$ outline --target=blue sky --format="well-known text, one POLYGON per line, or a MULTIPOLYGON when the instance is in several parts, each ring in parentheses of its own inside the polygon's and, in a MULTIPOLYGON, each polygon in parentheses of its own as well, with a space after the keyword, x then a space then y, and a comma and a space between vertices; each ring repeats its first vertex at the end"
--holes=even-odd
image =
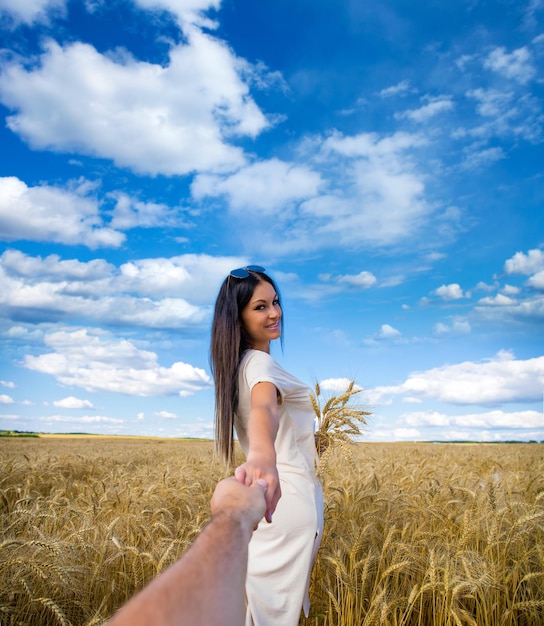
POLYGON ((341 392, 350 378, 362 388, 360 398, 373 412, 366 438, 373 441, 437 440, 544 440, 544 182, 544 1, 374 1, 134 0, 0 0, 1 53, 0 60, 1 163, 0 181, 0 429, 170 436, 212 436, 214 398, 207 355, 212 306, 221 281, 230 269, 252 263, 264 265, 280 286, 286 323, 284 350, 274 345, 272 354, 290 371, 311 385, 319 380, 325 393, 341 392))

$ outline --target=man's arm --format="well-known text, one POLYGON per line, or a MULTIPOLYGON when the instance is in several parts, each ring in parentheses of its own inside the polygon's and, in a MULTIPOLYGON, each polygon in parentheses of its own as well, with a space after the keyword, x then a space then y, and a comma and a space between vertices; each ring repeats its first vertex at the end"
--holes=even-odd
POLYGON ((244 604, 248 546, 252 533, 265 512, 266 506, 264 495, 266 487, 265 480, 258 480, 250 487, 241 484, 232 477, 218 482, 211 501, 212 519, 183 556, 123 606, 110 622, 108 626, 179 626, 184 623, 190 626, 210 626, 218 623, 224 626, 239 626, 244 623, 245 608, 244 604))

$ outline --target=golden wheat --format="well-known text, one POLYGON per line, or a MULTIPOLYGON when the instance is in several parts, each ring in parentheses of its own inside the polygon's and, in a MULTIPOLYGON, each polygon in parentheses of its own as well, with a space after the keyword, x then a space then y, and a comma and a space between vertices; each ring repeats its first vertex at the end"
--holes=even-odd
MULTIPOLYGON (((346 463, 343 449, 329 445, 327 471, 322 474, 326 504, 323 540, 312 576, 310 618, 299 623, 320 626, 345 626, 379 624, 386 626, 522 625, 537 626, 544 622, 544 445, 352 444, 346 441, 353 463, 346 463)), ((0 439, 0 625, 5 626, 102 626, 117 608, 138 589, 181 556, 208 520, 210 495, 223 470, 214 460, 212 443, 135 439, 82 438, 62 439, 0 439)))
POLYGON ((316 421, 315 441, 319 459, 317 470, 318 476, 322 476, 326 471, 333 450, 338 449, 343 455, 345 460, 353 466, 354 461, 351 448, 352 438, 362 435, 363 429, 366 424, 366 419, 371 413, 352 401, 354 396, 361 392, 361 388, 357 387, 354 381, 350 381, 344 392, 338 396, 330 396, 322 407, 321 389, 318 382, 315 386, 315 394, 310 395, 316 421))

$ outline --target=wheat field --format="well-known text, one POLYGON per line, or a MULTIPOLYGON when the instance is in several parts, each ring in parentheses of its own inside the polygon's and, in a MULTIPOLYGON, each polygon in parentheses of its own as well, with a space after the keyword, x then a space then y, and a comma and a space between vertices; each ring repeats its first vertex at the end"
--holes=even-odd
MULTIPOLYGON (((459 444, 361 444, 353 444, 351 464, 333 451, 322 474, 326 504, 324 537, 312 576, 310 617, 299 624, 326 626, 370 625, 460 625, 535 626, 544 624, 544 444, 463 445, 459 444)), ((53 438, 0 438, 0 626, 97 626, 103 624, 126 599, 181 555, 209 518, 209 498, 223 470, 213 459, 211 442, 97 437, 53 438)))

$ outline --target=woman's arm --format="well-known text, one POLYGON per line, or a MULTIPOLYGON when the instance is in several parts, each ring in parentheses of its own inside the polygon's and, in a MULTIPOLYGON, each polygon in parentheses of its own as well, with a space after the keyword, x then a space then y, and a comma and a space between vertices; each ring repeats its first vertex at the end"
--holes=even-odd
POLYGON ((281 491, 276 464, 276 454, 274 444, 278 429, 277 390, 274 384, 270 382, 260 382, 255 385, 251 392, 251 406, 247 429, 249 446, 246 462, 238 467, 235 472, 235 476, 238 481, 249 486, 256 480, 260 478, 266 480, 267 485, 266 498, 267 506, 265 517, 268 522, 272 522, 272 515, 281 496, 281 491))

